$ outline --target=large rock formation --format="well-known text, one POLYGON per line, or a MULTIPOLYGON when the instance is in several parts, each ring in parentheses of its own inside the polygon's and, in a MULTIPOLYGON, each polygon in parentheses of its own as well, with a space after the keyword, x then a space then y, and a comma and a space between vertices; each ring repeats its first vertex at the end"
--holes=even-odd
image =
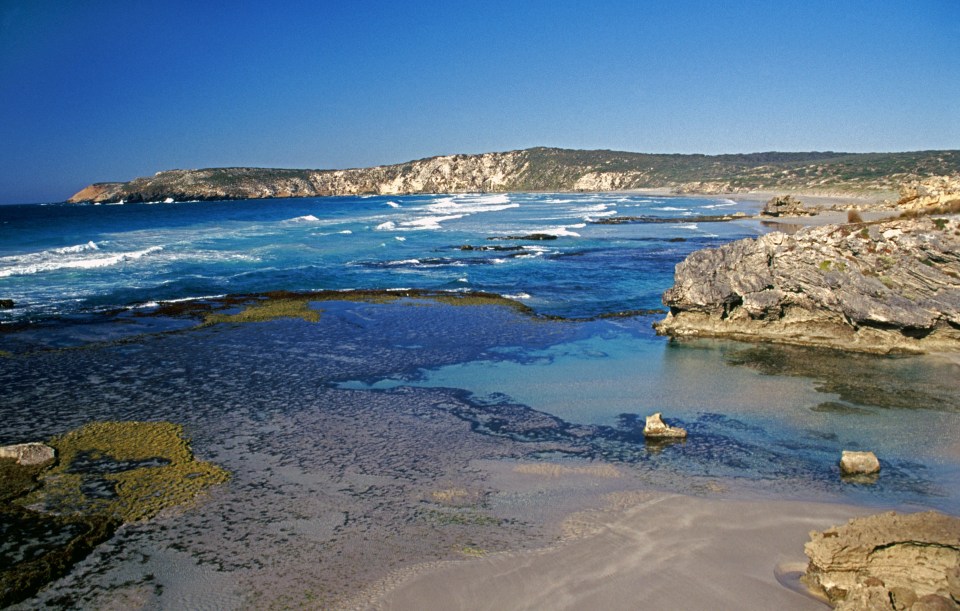
POLYGON ((891 512, 852 520, 846 525, 829 529, 823 532, 811 532, 811 540, 804 548, 810 562, 804 580, 808 586, 828 597, 838 610, 859 611, 866 609, 891 610, 960 609, 960 590, 957 571, 960 566, 960 519, 931 511, 906 515, 891 512))
POLYGON ((792 236, 777 232, 696 252, 676 266, 674 286, 664 294, 663 303, 671 308, 667 318, 656 325, 658 333, 674 336, 709 336, 827 346, 870 352, 960 351, 960 216, 939 218, 904 219, 869 225, 834 225, 804 228, 792 236))
POLYGON ((960 211, 960 176, 935 176, 908 183, 900 189, 900 198, 897 204, 901 209, 914 210, 921 210, 927 208, 940 208, 951 209, 955 212, 960 211))
POLYGON ((508 152, 440 156, 393 165, 339 170, 224 168, 167 171, 125 182, 95 183, 74 194, 68 202, 106 202, 177 201, 371 194, 390 195, 424 193, 536 191, 601 191, 642 188, 666 188, 678 193, 726 193, 760 189, 836 189, 866 191, 886 191, 908 178, 960 172, 960 151, 931 151, 920 153, 848 154, 840 153, 761 153, 737 155, 666 155, 608 151, 583 151, 542 147, 508 152), (875 165, 881 160, 887 171, 878 175, 875 165))
POLYGON ((761 212, 762 215, 777 217, 786 216, 800 216, 815 215, 819 212, 814 209, 809 209, 804 206, 802 202, 791 195, 776 196, 767 202, 761 212))

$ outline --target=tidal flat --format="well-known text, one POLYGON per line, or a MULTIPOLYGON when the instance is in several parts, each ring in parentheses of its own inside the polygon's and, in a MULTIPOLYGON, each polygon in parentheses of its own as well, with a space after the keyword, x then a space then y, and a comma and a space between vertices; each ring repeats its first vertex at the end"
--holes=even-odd
MULTIPOLYGON (((709 502, 759 502, 743 515, 788 516, 795 531, 830 525, 802 518, 804 503, 828 508, 816 516, 845 516, 888 509, 960 512, 960 380, 956 363, 934 357, 882 357, 716 341, 674 342, 653 335, 650 316, 576 321, 537 317, 514 307, 405 298, 379 301, 311 301, 277 309, 278 317, 243 317, 244 306, 229 307, 217 324, 203 324, 203 316, 119 314, 0 334, 0 385, 3 389, 1 444, 47 439, 98 421, 163 421, 181 425, 196 459, 215 465, 231 476, 193 500, 124 526, 58 580, 14 608, 339 608, 401 605, 382 601, 383 593, 411 591, 420 576, 485 566, 537 550, 563 550, 567 539, 587 539, 643 512, 651 497, 667 498, 668 514, 710 522, 709 502), (836 465, 841 449, 873 449, 884 468, 875 483, 844 482, 836 465), (643 417, 655 411, 691 432, 686 443, 647 444, 641 433, 643 417), (603 509, 609 520, 581 519, 603 509)), ((777 603, 801 610, 816 602, 785 588, 777 603)), ((802 545, 777 539, 779 556, 802 560, 802 545)), ((766 575, 775 590, 775 561, 766 575)))

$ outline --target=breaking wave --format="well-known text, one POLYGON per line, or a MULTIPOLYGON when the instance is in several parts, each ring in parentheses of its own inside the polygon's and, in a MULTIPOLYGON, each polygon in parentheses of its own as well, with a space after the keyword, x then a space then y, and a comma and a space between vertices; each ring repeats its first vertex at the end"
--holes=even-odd
POLYGON ((85 253, 92 251, 101 252, 92 241, 84 245, 74 246, 0 259, 0 277, 28 275, 65 269, 91 269, 111 266, 130 261, 136 260, 148 255, 162 251, 163 247, 155 246, 140 250, 124 252, 100 256, 84 256, 85 253))

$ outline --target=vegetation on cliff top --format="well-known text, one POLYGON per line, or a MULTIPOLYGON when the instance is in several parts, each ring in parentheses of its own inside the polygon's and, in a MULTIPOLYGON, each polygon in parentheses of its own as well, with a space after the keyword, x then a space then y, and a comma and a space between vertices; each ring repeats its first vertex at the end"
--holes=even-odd
POLYGON ((722 155, 633 153, 604 150, 575 150, 540 147, 518 151, 428 158, 394 165, 342 170, 275 169, 265 168, 221 168, 165 171, 125 183, 95 183, 71 197, 68 202, 161 201, 169 197, 179 201, 368 194, 404 194, 461 191, 562 191, 637 188, 669 188, 678 192, 811 189, 855 191, 895 190, 903 182, 923 177, 960 173, 960 151, 928 151, 897 153, 773 152, 722 155))

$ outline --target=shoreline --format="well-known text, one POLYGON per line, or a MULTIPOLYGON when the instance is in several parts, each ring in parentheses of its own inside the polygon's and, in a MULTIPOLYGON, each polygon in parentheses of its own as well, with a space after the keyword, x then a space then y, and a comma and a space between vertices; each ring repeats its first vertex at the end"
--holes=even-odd
POLYGON ((823 609, 825 603, 804 590, 797 579, 807 565, 803 550, 811 530, 822 530, 856 517, 879 512, 876 508, 823 502, 758 499, 709 498, 672 493, 639 490, 603 495, 608 507, 574 513, 564 520, 565 529, 575 534, 542 549, 503 552, 479 558, 425 564, 395 573, 371 587, 359 602, 364 609, 397 610, 430 608, 459 609, 547 608, 556 609, 777 608, 797 611, 823 609))

